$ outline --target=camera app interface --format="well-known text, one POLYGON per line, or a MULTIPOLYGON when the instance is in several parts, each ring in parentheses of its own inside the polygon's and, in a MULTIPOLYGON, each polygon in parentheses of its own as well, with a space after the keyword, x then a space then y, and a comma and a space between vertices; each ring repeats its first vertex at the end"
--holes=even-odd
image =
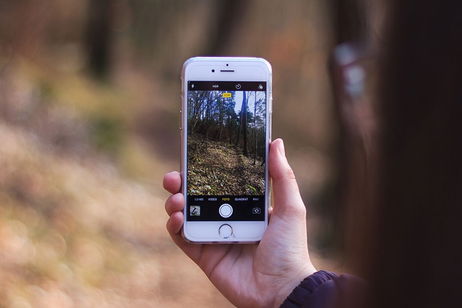
POLYGON ((266 82, 219 82, 189 81, 187 96, 187 219, 191 221, 263 221, 265 217, 265 196, 266 132, 266 82))

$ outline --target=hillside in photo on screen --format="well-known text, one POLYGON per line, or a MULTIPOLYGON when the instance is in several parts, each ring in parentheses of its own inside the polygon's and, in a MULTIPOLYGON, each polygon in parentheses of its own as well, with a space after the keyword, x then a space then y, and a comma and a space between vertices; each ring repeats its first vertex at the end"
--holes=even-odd
POLYGON ((265 149, 266 93, 262 91, 189 91, 188 96, 188 174, 188 185, 187 190, 189 195, 263 195, 265 191, 265 149))

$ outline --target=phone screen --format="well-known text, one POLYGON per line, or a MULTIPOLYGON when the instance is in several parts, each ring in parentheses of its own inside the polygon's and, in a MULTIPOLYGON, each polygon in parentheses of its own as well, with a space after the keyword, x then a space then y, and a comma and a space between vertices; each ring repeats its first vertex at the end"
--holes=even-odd
POLYGON ((187 221, 265 221, 265 201, 266 179, 265 170, 267 151, 266 129, 267 113, 267 85, 265 81, 248 82, 242 81, 188 81, 187 90, 187 145, 186 149, 187 167, 187 221))

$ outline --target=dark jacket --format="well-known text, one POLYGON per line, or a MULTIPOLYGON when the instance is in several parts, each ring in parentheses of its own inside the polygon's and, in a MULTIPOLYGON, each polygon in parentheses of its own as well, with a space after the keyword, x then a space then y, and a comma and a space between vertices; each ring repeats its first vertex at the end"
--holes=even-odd
POLYGON ((360 285, 362 287, 364 283, 360 279, 350 275, 345 274, 341 275, 326 271, 319 271, 304 279, 292 292, 286 299, 281 306, 283 308, 297 308, 301 307, 310 308, 328 308, 336 305, 345 298, 344 293, 351 289, 350 293, 358 291, 360 285))

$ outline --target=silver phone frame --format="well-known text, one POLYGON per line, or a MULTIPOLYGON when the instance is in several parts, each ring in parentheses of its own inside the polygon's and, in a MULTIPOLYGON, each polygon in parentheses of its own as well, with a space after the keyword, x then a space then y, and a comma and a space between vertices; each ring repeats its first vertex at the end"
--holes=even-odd
MULTIPOLYGON (((183 211, 184 217, 184 223, 182 229, 182 235, 185 240, 191 243, 204 244, 214 244, 218 243, 223 244, 238 244, 256 243, 261 240, 268 224, 269 207, 271 198, 270 186, 270 180, 268 168, 269 159, 269 145, 271 141, 272 125, 272 69, 270 63, 266 60, 262 58, 250 57, 194 57, 185 61, 182 71, 181 80, 181 108, 180 112, 181 122, 180 130, 181 132, 181 175, 182 181, 181 190, 185 199, 185 206, 183 211), (188 77, 185 72, 190 64, 199 64, 210 65, 209 69, 216 68, 228 69, 229 67, 220 65, 233 64, 232 68, 244 65, 257 65, 265 68, 266 72, 267 78, 250 78, 236 77, 240 79, 231 78, 230 81, 260 81, 265 80, 267 84, 266 91, 267 102, 266 111, 266 132, 265 183, 265 221, 201 221, 191 222, 187 221, 187 193, 186 189, 187 173, 187 97, 187 87, 188 77), (217 236, 206 236, 203 238, 192 238, 190 234, 186 231, 188 224, 207 225, 229 224, 233 226, 239 225, 242 228, 251 230, 254 224, 257 233, 259 229, 263 228, 256 237, 246 238, 233 238, 225 239, 219 237, 217 229, 217 236)), ((195 79, 195 80, 212 81, 227 81, 214 78, 195 79)))

